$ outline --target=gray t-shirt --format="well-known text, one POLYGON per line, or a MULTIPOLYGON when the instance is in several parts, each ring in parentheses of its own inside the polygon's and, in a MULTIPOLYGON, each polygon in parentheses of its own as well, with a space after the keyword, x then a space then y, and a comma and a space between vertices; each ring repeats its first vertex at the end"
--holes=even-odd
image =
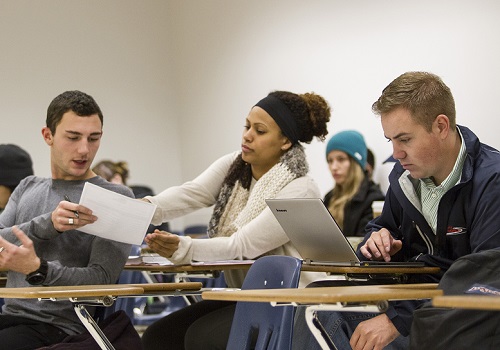
MULTIPOLYGON (((71 230, 60 233, 54 229, 51 219, 51 213, 67 195, 72 202, 79 203, 85 181, 133 198, 133 193, 128 187, 110 183, 98 176, 84 181, 69 181, 29 176, 20 183, 12 194, 5 209, 0 216, 0 236, 9 241, 19 243, 11 229, 15 224, 32 239, 38 256, 48 261, 49 269, 44 285, 49 286, 108 284, 116 282, 130 252, 130 245, 101 238, 75 230, 71 230)), ((33 299, 6 299, 1 314, 18 316, 49 323, 60 328, 68 334, 82 333, 85 329, 76 314, 70 301, 66 300, 56 301, 49 301, 33 299)), ((30 287, 31 285, 25 281, 26 275, 9 270, 8 275, 7 287, 30 287)))

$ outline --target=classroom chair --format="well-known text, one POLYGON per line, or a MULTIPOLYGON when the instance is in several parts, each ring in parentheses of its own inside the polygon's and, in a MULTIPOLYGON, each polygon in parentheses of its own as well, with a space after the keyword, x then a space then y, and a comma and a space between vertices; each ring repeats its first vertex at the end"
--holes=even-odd
MULTIPOLYGON (((267 350, 286 350, 291 349, 294 314, 294 306, 273 306, 269 303, 259 302, 237 302, 236 309, 227 346, 228 350, 244 349, 267 350)), ((249 270, 243 283, 242 289, 263 289, 294 288, 298 286, 302 261, 298 258, 287 256, 265 256, 256 260, 249 270)))

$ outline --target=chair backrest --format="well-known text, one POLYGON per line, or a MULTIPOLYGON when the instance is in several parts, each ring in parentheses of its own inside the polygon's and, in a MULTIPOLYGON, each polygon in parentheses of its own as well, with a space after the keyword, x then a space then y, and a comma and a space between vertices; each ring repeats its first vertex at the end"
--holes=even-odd
MULTIPOLYGON (((291 348, 294 314, 294 306, 281 306, 273 307, 270 303, 260 302, 238 302, 233 320, 227 347, 228 350, 254 349, 259 350, 287 350, 291 348)), ((265 256, 256 260, 249 270, 243 283, 242 289, 262 289, 297 288, 300 277, 301 260, 291 256, 265 256)))

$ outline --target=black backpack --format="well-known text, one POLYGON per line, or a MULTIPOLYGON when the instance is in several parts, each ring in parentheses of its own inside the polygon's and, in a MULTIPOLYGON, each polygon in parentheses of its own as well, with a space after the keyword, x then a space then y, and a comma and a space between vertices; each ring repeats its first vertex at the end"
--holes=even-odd
MULTIPOLYGON (((414 316, 410 334, 410 350, 433 350, 488 349, 500 349, 500 311, 489 311, 443 308, 434 307, 428 302, 414 312, 414 316)), ((500 248, 467 255, 456 260, 444 274, 439 284, 445 295, 478 294, 487 294, 500 295, 500 248)))

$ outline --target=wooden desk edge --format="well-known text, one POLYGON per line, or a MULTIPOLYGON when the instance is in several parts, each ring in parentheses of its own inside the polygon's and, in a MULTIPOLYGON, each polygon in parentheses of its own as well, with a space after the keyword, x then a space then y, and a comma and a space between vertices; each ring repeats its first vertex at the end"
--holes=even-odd
POLYGON ((383 300, 397 300, 430 299, 443 294, 442 290, 437 289, 433 286, 430 288, 411 288, 407 289, 399 288, 391 288, 388 285, 378 286, 370 286, 327 287, 290 289, 239 290, 241 291, 228 290, 208 291, 202 291, 202 299, 207 300, 242 301, 253 302, 268 302, 310 304, 324 304, 342 302, 371 302, 383 300))
POLYGON ((142 295, 148 293, 156 293, 178 291, 196 291, 202 288, 202 282, 178 282, 180 283, 124 284, 98 285, 62 286, 30 287, 14 288, 0 288, 0 297, 7 298, 67 298, 90 297, 117 296, 121 296, 142 295))
POLYGON ((151 283, 131 284, 127 284, 130 286, 143 288, 144 293, 151 292, 174 291, 178 290, 183 291, 191 291, 200 290, 204 285, 200 282, 180 282, 172 283, 168 282, 166 283, 151 283))
MULTIPOLYGON (((437 267, 419 267, 415 268, 399 267, 379 267, 375 268, 371 267, 332 266, 326 265, 317 265, 303 264, 300 270, 306 272, 326 272, 336 274, 370 274, 374 275, 379 274, 435 274, 441 270, 437 267)), ((125 265, 124 270, 129 271, 145 271, 155 273, 198 273, 228 270, 241 269, 248 270, 252 264, 232 264, 178 265, 125 265)))
POLYGON ((379 274, 436 274, 440 272, 440 267, 410 267, 412 268, 404 267, 369 267, 347 266, 316 265, 307 264, 303 264, 301 268, 302 271, 313 272, 328 272, 336 274, 370 274, 374 275, 379 274))
POLYGON ((382 285, 378 285, 382 288, 396 289, 400 289, 413 290, 418 289, 433 290, 438 288, 438 283, 416 283, 412 284, 398 284, 382 285))
POLYGON ((0 297, 7 298, 70 298, 87 297, 116 296, 143 294, 145 290, 141 287, 124 285, 85 285, 81 286, 65 286, 43 287, 7 288, 0 288, 0 297))
POLYGON ((205 272, 210 273, 213 271, 218 271, 239 269, 248 270, 253 264, 250 263, 246 264, 219 264, 191 265, 125 265, 124 270, 127 271, 142 271, 164 273, 200 273, 205 272))
POLYGON ((500 297, 491 295, 479 295, 469 294, 467 295, 453 295, 437 296, 432 299, 432 305, 435 307, 458 308, 464 309, 487 310, 500 310, 500 297))

